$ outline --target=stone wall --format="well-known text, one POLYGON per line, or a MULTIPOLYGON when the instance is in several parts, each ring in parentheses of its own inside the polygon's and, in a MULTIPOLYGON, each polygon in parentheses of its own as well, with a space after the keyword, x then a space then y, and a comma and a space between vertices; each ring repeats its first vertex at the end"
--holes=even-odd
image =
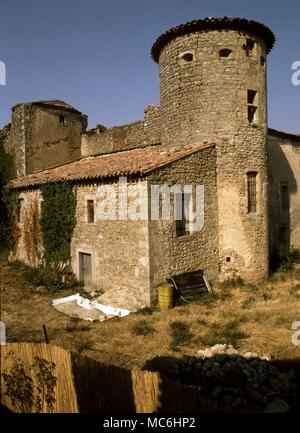
MULTIPOLYGON (((112 220, 103 220, 99 218, 100 213, 97 209, 103 197, 101 190, 101 183, 77 186, 77 206, 76 217, 77 221, 72 240, 71 249, 74 273, 79 276, 79 252, 91 254, 92 258, 92 272, 93 286, 103 291, 114 289, 124 289, 124 296, 137 298, 148 304, 150 300, 149 251, 149 244, 148 221, 112 220), (87 223, 87 200, 95 200, 95 223, 87 223)), ((117 207, 119 182, 109 184, 116 193, 117 207)), ((145 182, 138 182, 141 188, 147 186, 145 182)))
POLYGON ((149 184, 174 186, 175 185, 204 185, 204 224, 202 229, 193 233, 179 237, 176 236, 176 221, 150 221, 149 226, 150 239, 151 275, 151 286, 155 288, 162 283, 167 277, 201 269, 211 282, 217 282, 219 274, 218 215, 216 172, 216 153, 215 148, 211 147, 174 163, 155 172, 149 177, 149 184))
POLYGON ((77 159, 81 157, 81 135, 86 127, 86 118, 75 110, 68 109, 60 106, 46 104, 40 103, 30 103, 17 105, 13 108, 11 123, 6 129, 6 135, 5 146, 7 151, 15 155, 17 174, 18 177, 68 162, 77 159))
POLYGON ((20 207, 20 220, 16 227, 14 235, 17 241, 15 248, 11 253, 10 259, 15 260, 19 260, 31 266, 37 266, 40 262, 43 250, 41 230, 39 222, 41 209, 41 194, 39 189, 32 189, 30 190, 23 191, 18 195, 21 202, 20 207))
POLYGON ((288 248, 300 249, 300 137, 291 138, 284 134, 280 135, 275 135, 270 135, 268 143, 269 147, 269 206, 270 228, 270 248, 272 253, 275 254, 283 240, 288 248), (282 209, 281 185, 288 185, 289 195, 289 209, 286 210, 282 209), (286 229, 286 239, 280 239, 280 228, 286 229))
POLYGON ((28 129, 30 116, 30 112, 29 107, 23 104, 15 107, 12 111, 11 122, 5 129, 5 139, 4 144, 6 151, 13 155, 14 155, 16 171, 17 177, 21 177, 26 175, 26 142, 28 135, 28 129))
POLYGON ((177 37, 164 46, 159 57, 161 102, 160 107, 162 144, 166 146, 216 141, 217 145, 217 178, 219 221, 219 244, 221 275, 223 279, 240 276, 248 281, 263 279, 268 275, 267 167, 267 121, 266 98, 266 52, 265 43, 259 38, 248 33, 229 30, 195 32, 177 37), (251 214, 247 212, 247 171, 257 171, 257 212, 251 214), (254 119, 251 123, 248 118, 248 89, 257 92, 252 105, 257 107, 254 119), (226 58, 219 55, 223 48, 231 51, 226 58), (253 42, 253 50, 247 48, 248 40, 253 42))
POLYGON ((80 158, 81 154, 81 134, 85 129, 85 120, 80 114, 57 107, 50 107, 39 105, 31 105, 31 114, 28 138, 26 144, 26 155, 27 161, 26 165, 27 173, 29 173, 58 165, 80 158), (64 123, 60 122, 60 116, 64 116, 64 123))
POLYGON ((159 107, 153 104, 146 107, 144 113, 144 120, 133 122, 125 125, 106 128, 100 125, 93 129, 88 131, 82 135, 81 152, 82 157, 113 152, 114 151, 118 151, 147 146, 160 143, 160 122, 159 107))

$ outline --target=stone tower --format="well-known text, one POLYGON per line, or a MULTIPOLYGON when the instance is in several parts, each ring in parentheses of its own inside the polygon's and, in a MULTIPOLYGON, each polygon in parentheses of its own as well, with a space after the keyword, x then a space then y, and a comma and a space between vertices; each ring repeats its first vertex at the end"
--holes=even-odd
POLYGON ((45 100, 43 101, 31 102, 15 105, 12 110, 11 123, 6 127, 5 142, 4 144, 8 152, 13 154, 15 158, 17 176, 21 177, 37 171, 45 169, 77 159, 81 157, 81 134, 86 131, 87 119, 83 114, 64 102, 57 100, 45 100))
POLYGON ((266 57, 274 45, 275 38, 272 32, 262 24, 244 19, 226 18, 208 18, 191 22, 171 29, 159 37, 152 47, 151 55, 159 65, 160 70, 161 136, 162 144, 168 146, 192 144, 207 141, 214 141, 217 145, 217 169, 219 232, 219 260, 221 279, 240 276, 249 282, 267 277, 268 271, 267 161, 267 110, 266 87, 266 57))

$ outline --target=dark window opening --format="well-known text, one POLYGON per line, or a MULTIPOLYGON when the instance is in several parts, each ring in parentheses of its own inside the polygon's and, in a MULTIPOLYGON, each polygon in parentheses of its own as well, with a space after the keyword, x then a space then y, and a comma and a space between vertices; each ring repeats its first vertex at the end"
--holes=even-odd
POLYGON ((232 51, 232 50, 225 48, 226 49, 221 49, 219 52, 219 56, 222 57, 229 57, 231 55, 232 51))
POLYGON ((93 223, 95 222, 94 205, 94 200, 87 200, 87 219, 88 223, 93 223))
POLYGON ((247 174, 247 183, 248 203, 248 213, 255 213, 257 209, 257 198, 256 183, 257 173, 255 172, 250 172, 248 173, 247 174))
POLYGON ((247 56, 252 55, 255 51, 256 46, 256 42, 252 39, 248 38, 246 40, 246 44, 242 47, 245 49, 246 53, 247 56))
POLYGON ((226 257, 226 262, 230 262, 231 260, 231 258, 230 257, 226 257))
POLYGON ((257 91, 252 90, 248 90, 247 92, 247 96, 248 116, 248 120, 250 124, 254 123, 257 119, 256 120, 257 110, 257 91))
POLYGON ((264 57, 262 55, 260 59, 261 65, 262 66, 264 66, 266 61, 264 57))
POLYGON ((21 198, 22 199, 18 199, 18 202, 16 211, 16 215, 17 223, 21 223, 22 221, 22 207, 23 199, 21 198))
POLYGON ((176 230, 176 236, 179 237, 190 234, 189 226, 190 212, 190 206, 191 194, 179 193, 175 195, 175 208, 176 230))
POLYGON ((193 53, 186 53, 182 55, 181 54, 180 59, 183 61, 187 63, 192 62, 194 60, 194 56, 193 53))
POLYGON ((59 117, 59 123, 61 124, 65 124, 65 116, 61 115, 59 117))
POLYGON ((257 109, 257 107, 252 106, 248 106, 248 119, 249 123, 253 123, 257 109))
POLYGON ((248 90, 247 95, 248 104, 254 104, 255 99, 257 92, 257 91, 252 90, 248 90))
POLYGON ((281 207, 282 211, 288 211, 289 209, 289 187, 287 184, 283 184, 282 186, 281 184, 281 207))
POLYGON ((254 49, 255 45, 255 41, 252 39, 247 38, 246 42, 246 46, 249 51, 252 51, 254 49))

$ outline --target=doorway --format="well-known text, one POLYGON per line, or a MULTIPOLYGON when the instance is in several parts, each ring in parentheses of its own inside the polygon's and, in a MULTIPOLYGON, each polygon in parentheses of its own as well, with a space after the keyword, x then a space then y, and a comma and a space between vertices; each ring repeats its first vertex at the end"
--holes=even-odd
POLYGON ((85 286, 91 285, 92 279, 92 259, 91 254, 83 253, 84 252, 79 252, 79 280, 83 282, 85 286))

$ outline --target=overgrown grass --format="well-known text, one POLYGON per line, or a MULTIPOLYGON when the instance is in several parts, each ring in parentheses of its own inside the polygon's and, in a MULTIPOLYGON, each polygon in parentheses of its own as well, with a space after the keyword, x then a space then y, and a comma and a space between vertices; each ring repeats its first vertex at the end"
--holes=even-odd
POLYGON ((297 298, 300 298, 300 284, 294 284, 296 285, 292 285, 289 289, 289 294, 297 298))
POLYGON ((142 315, 151 315, 155 312, 158 311, 158 308, 154 307, 145 306, 147 307, 142 308, 135 313, 135 314, 142 315))
POLYGON ((70 325, 67 325, 65 328, 66 331, 70 333, 75 332, 80 332, 89 331, 90 329, 90 327, 83 323, 80 323, 80 320, 78 316, 74 316, 70 317, 70 325))
POLYGON ((186 344, 190 342, 193 336, 190 331, 190 324, 188 324, 182 321, 174 321, 170 323, 169 328, 169 334, 171 338, 170 349, 174 351, 178 350, 179 346, 186 344))
POLYGON ((232 320, 226 323, 219 322, 212 324, 209 330, 199 338, 201 343, 206 346, 212 346, 216 344, 232 344, 233 346, 237 346, 241 340, 247 338, 248 336, 246 333, 239 329, 240 321, 238 320, 232 320))
POLYGON ((155 331, 153 327, 147 322, 144 319, 133 324, 131 328, 131 333, 138 336, 143 335, 143 336, 151 334, 155 331))

